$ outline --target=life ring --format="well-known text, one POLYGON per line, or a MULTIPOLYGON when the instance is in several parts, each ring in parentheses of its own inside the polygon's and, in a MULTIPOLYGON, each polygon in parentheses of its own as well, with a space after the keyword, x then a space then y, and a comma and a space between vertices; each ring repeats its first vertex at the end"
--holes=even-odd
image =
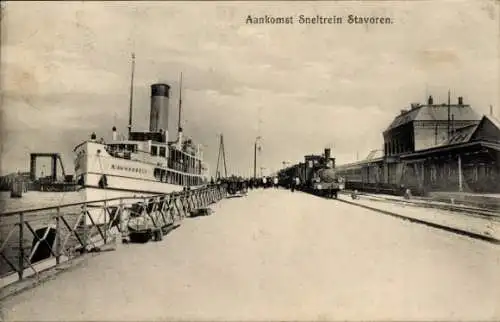
POLYGON ((108 186, 107 179, 106 175, 102 175, 98 183, 99 187, 100 188, 104 188, 108 186))

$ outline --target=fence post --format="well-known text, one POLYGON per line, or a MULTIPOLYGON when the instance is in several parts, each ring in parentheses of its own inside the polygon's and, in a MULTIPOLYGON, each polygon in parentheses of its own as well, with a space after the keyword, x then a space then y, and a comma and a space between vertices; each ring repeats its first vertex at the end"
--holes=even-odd
POLYGON ((123 198, 120 198, 119 205, 119 214, 118 212, 119 218, 119 225, 121 234, 122 242, 126 241, 127 232, 127 228, 125 222, 125 217, 124 210, 125 212, 124 206, 124 202, 123 198))
POLYGON ((56 265, 58 265, 60 264, 61 244, 60 240, 61 236, 60 214, 60 207, 57 207, 56 222, 56 234, 55 247, 56 261, 56 265))
POLYGON ((19 228, 19 248, 18 269, 18 274, 19 280, 23 280, 24 264, 24 238, 23 234, 24 226, 24 213, 22 212, 20 213, 19 228))
POLYGON ((83 217, 83 235, 82 242, 83 240, 82 251, 85 252, 86 252, 88 243, 87 238, 88 233, 87 216, 87 203, 85 202, 82 207, 83 217))
POLYGON ((104 218, 104 234, 103 232, 104 238, 104 244, 107 244, 107 229, 108 231, 107 222, 108 224, 107 217, 108 212, 107 205, 107 199, 106 201, 105 199, 103 208, 104 218))

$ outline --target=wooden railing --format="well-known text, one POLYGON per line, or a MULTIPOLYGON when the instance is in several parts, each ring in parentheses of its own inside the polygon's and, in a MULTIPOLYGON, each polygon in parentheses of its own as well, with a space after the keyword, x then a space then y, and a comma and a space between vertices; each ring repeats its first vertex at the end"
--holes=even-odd
POLYGON ((88 252, 97 251, 104 245, 116 242, 118 237, 125 242, 131 233, 165 232, 198 209, 206 208, 210 204, 217 202, 226 196, 226 188, 221 185, 211 185, 199 189, 155 196, 118 198, 86 202, 74 203, 51 207, 28 209, 0 214, 0 277, 3 281, 1 287, 55 266, 88 252))

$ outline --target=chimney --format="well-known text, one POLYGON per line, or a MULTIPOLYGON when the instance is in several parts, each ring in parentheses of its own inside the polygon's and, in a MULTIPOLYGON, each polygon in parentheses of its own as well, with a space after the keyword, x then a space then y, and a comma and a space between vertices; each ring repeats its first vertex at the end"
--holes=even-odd
POLYGON ((168 117, 169 94, 170 86, 166 84, 152 84, 151 87, 151 97, 150 120, 150 132, 158 132, 160 128, 168 130, 168 117))
POLYGON ((428 105, 433 105, 433 97, 431 96, 429 96, 428 101, 428 105))
POLYGON ((459 96, 458 99, 458 105, 463 105, 463 97, 459 96))
POLYGON ((490 105, 490 116, 493 116, 493 107, 494 106, 490 105))
POLYGON ((117 130, 115 126, 113 126, 112 131, 112 140, 115 141, 117 140, 117 133, 116 129, 117 130))

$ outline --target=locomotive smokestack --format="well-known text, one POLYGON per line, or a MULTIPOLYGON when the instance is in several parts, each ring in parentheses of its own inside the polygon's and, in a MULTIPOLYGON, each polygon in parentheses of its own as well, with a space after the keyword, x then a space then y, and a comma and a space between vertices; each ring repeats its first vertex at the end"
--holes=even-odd
POLYGON ((325 157, 328 161, 331 157, 331 149, 329 148, 325 148, 324 152, 325 156, 325 157))
POLYGON ((170 86, 166 84, 152 84, 151 87, 151 97, 150 120, 150 132, 158 132, 161 128, 168 132, 169 106, 170 86))

